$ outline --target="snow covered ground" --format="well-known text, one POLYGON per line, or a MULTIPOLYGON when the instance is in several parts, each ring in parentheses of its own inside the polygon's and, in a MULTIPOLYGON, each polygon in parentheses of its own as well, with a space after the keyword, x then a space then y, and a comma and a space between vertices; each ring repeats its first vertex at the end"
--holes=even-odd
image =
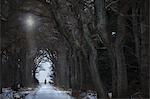
MULTIPOLYGON (((3 90, 3 93, 0 99, 75 99, 77 98, 73 98, 71 95, 71 91, 65 91, 57 88, 49 84, 42 84, 40 85, 39 86, 39 87, 33 90, 29 89, 23 90, 25 91, 15 92, 13 91, 9 88, 3 90)), ((81 98, 79 99, 97 99, 97 94, 91 91, 89 91, 89 92, 81 94, 81 98)))
POLYGON ((4 93, 0 94, 0 99, 24 99, 22 98, 29 94, 30 93, 35 91, 31 88, 21 89, 19 89, 21 90, 17 92, 12 90, 11 88, 3 88, 2 91, 4 93))
POLYGON ((5 90, 2 95, 0 99, 75 99, 68 94, 70 92, 65 91, 62 91, 55 87, 49 84, 45 85, 43 84, 41 85, 33 91, 27 91, 19 92, 17 93, 13 91, 10 89, 5 89, 5 90), (15 97, 17 98, 14 98, 15 97))
POLYGON ((50 84, 44 85, 44 84, 40 86, 39 87, 36 92, 37 93, 32 93, 26 96, 25 99, 73 99, 75 98, 71 97, 69 94, 68 95, 66 91, 62 91, 53 86, 49 85, 50 84))
POLYGON ((88 92, 84 92, 80 94, 81 99, 97 99, 97 93, 93 91, 89 90, 88 92))

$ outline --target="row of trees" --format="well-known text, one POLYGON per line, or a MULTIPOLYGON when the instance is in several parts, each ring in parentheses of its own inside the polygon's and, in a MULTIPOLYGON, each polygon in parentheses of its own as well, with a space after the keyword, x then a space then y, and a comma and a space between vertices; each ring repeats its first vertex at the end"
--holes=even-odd
POLYGON ((1 53, 3 62, 2 63, 2 71, 3 86, 7 86, 6 82, 15 82, 14 78, 17 74, 16 69, 20 63, 22 73, 26 77, 23 81, 27 87, 32 83, 32 68, 35 67, 34 60, 37 55, 36 53, 41 49, 51 53, 51 59, 55 66, 55 83, 59 86, 66 88, 72 88, 75 92, 80 90, 85 91, 91 89, 96 90, 100 98, 108 99, 108 92, 112 92, 114 98, 128 98, 137 94, 145 98, 149 98, 149 64, 150 54, 149 15, 149 0, 79 0, 40 0, 26 1, 22 0, 20 1, 2 0, 4 4, 1 17, 2 31, 2 48, 1 53), (35 16, 35 20, 40 20, 32 31, 26 31, 26 33, 21 33, 25 31, 24 27, 17 27, 24 20, 22 17, 26 16, 29 12, 35 16), (3 75, 7 75, 6 80, 3 75), (14 76, 10 75, 14 72, 14 76), (9 76, 13 76, 11 80, 9 76), (12 70, 11 67, 16 68, 12 70), (23 15, 18 18, 19 15, 23 15), (22 21, 18 21, 19 18, 22 21))
MULTIPOLYGON (((106 1, 102 0, 89 1, 91 0, 83 1, 71 1, 67 0, 59 1, 54 1, 52 0, 50 8, 58 29, 60 32, 66 39, 69 44, 70 55, 69 59, 74 61, 71 64, 71 68, 75 68, 75 74, 72 74, 72 82, 74 87, 77 86, 82 88, 84 84, 83 84, 85 76, 83 73, 86 68, 90 71, 94 83, 97 89, 99 96, 103 98, 107 98, 107 91, 105 91, 105 87, 103 82, 106 78, 102 79, 101 75, 100 75, 102 71, 98 71, 103 64, 98 64, 98 53, 96 52, 101 52, 102 47, 106 47, 105 51, 107 51, 109 55, 105 54, 105 57, 109 56, 112 74, 112 92, 114 98, 124 98, 131 97, 134 93, 139 92, 142 97, 149 98, 149 9, 149 0, 140 1, 142 0, 131 0, 133 1, 125 0, 118 0, 114 1, 110 0, 106 1), (80 81, 80 85, 76 85, 76 81, 80 81), (101 44, 97 43, 101 41, 101 44), (77 76, 77 78, 73 78, 77 76)), ((89 80, 85 81, 89 83, 89 80)), ((74 72, 74 70, 71 71, 74 72)))

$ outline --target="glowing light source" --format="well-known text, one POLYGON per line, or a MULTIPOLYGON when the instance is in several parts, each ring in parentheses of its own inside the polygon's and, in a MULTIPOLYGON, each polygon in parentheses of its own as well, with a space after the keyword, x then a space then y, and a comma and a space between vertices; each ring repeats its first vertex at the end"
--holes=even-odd
POLYGON ((33 26, 34 25, 34 21, 32 17, 33 16, 28 16, 27 20, 26 21, 27 25, 29 26, 33 26))

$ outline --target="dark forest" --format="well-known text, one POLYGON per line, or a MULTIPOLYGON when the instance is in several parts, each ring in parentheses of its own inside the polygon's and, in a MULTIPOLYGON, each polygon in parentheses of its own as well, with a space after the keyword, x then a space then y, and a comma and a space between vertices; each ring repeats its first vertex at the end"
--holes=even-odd
POLYGON ((0 62, 1 60, 0 69, 0 99, 149 99, 150 97, 150 31, 150 19, 150 0, 0 0, 1 7, 0 20, 0 62), (45 77, 42 73, 47 73, 45 77))

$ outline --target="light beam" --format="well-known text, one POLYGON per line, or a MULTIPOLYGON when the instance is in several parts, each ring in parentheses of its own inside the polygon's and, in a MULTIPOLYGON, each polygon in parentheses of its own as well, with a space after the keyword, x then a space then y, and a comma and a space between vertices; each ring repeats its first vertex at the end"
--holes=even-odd
POLYGON ((34 21, 32 17, 33 16, 28 16, 27 21, 26 19, 27 26, 33 27, 32 26, 34 25, 34 21))

